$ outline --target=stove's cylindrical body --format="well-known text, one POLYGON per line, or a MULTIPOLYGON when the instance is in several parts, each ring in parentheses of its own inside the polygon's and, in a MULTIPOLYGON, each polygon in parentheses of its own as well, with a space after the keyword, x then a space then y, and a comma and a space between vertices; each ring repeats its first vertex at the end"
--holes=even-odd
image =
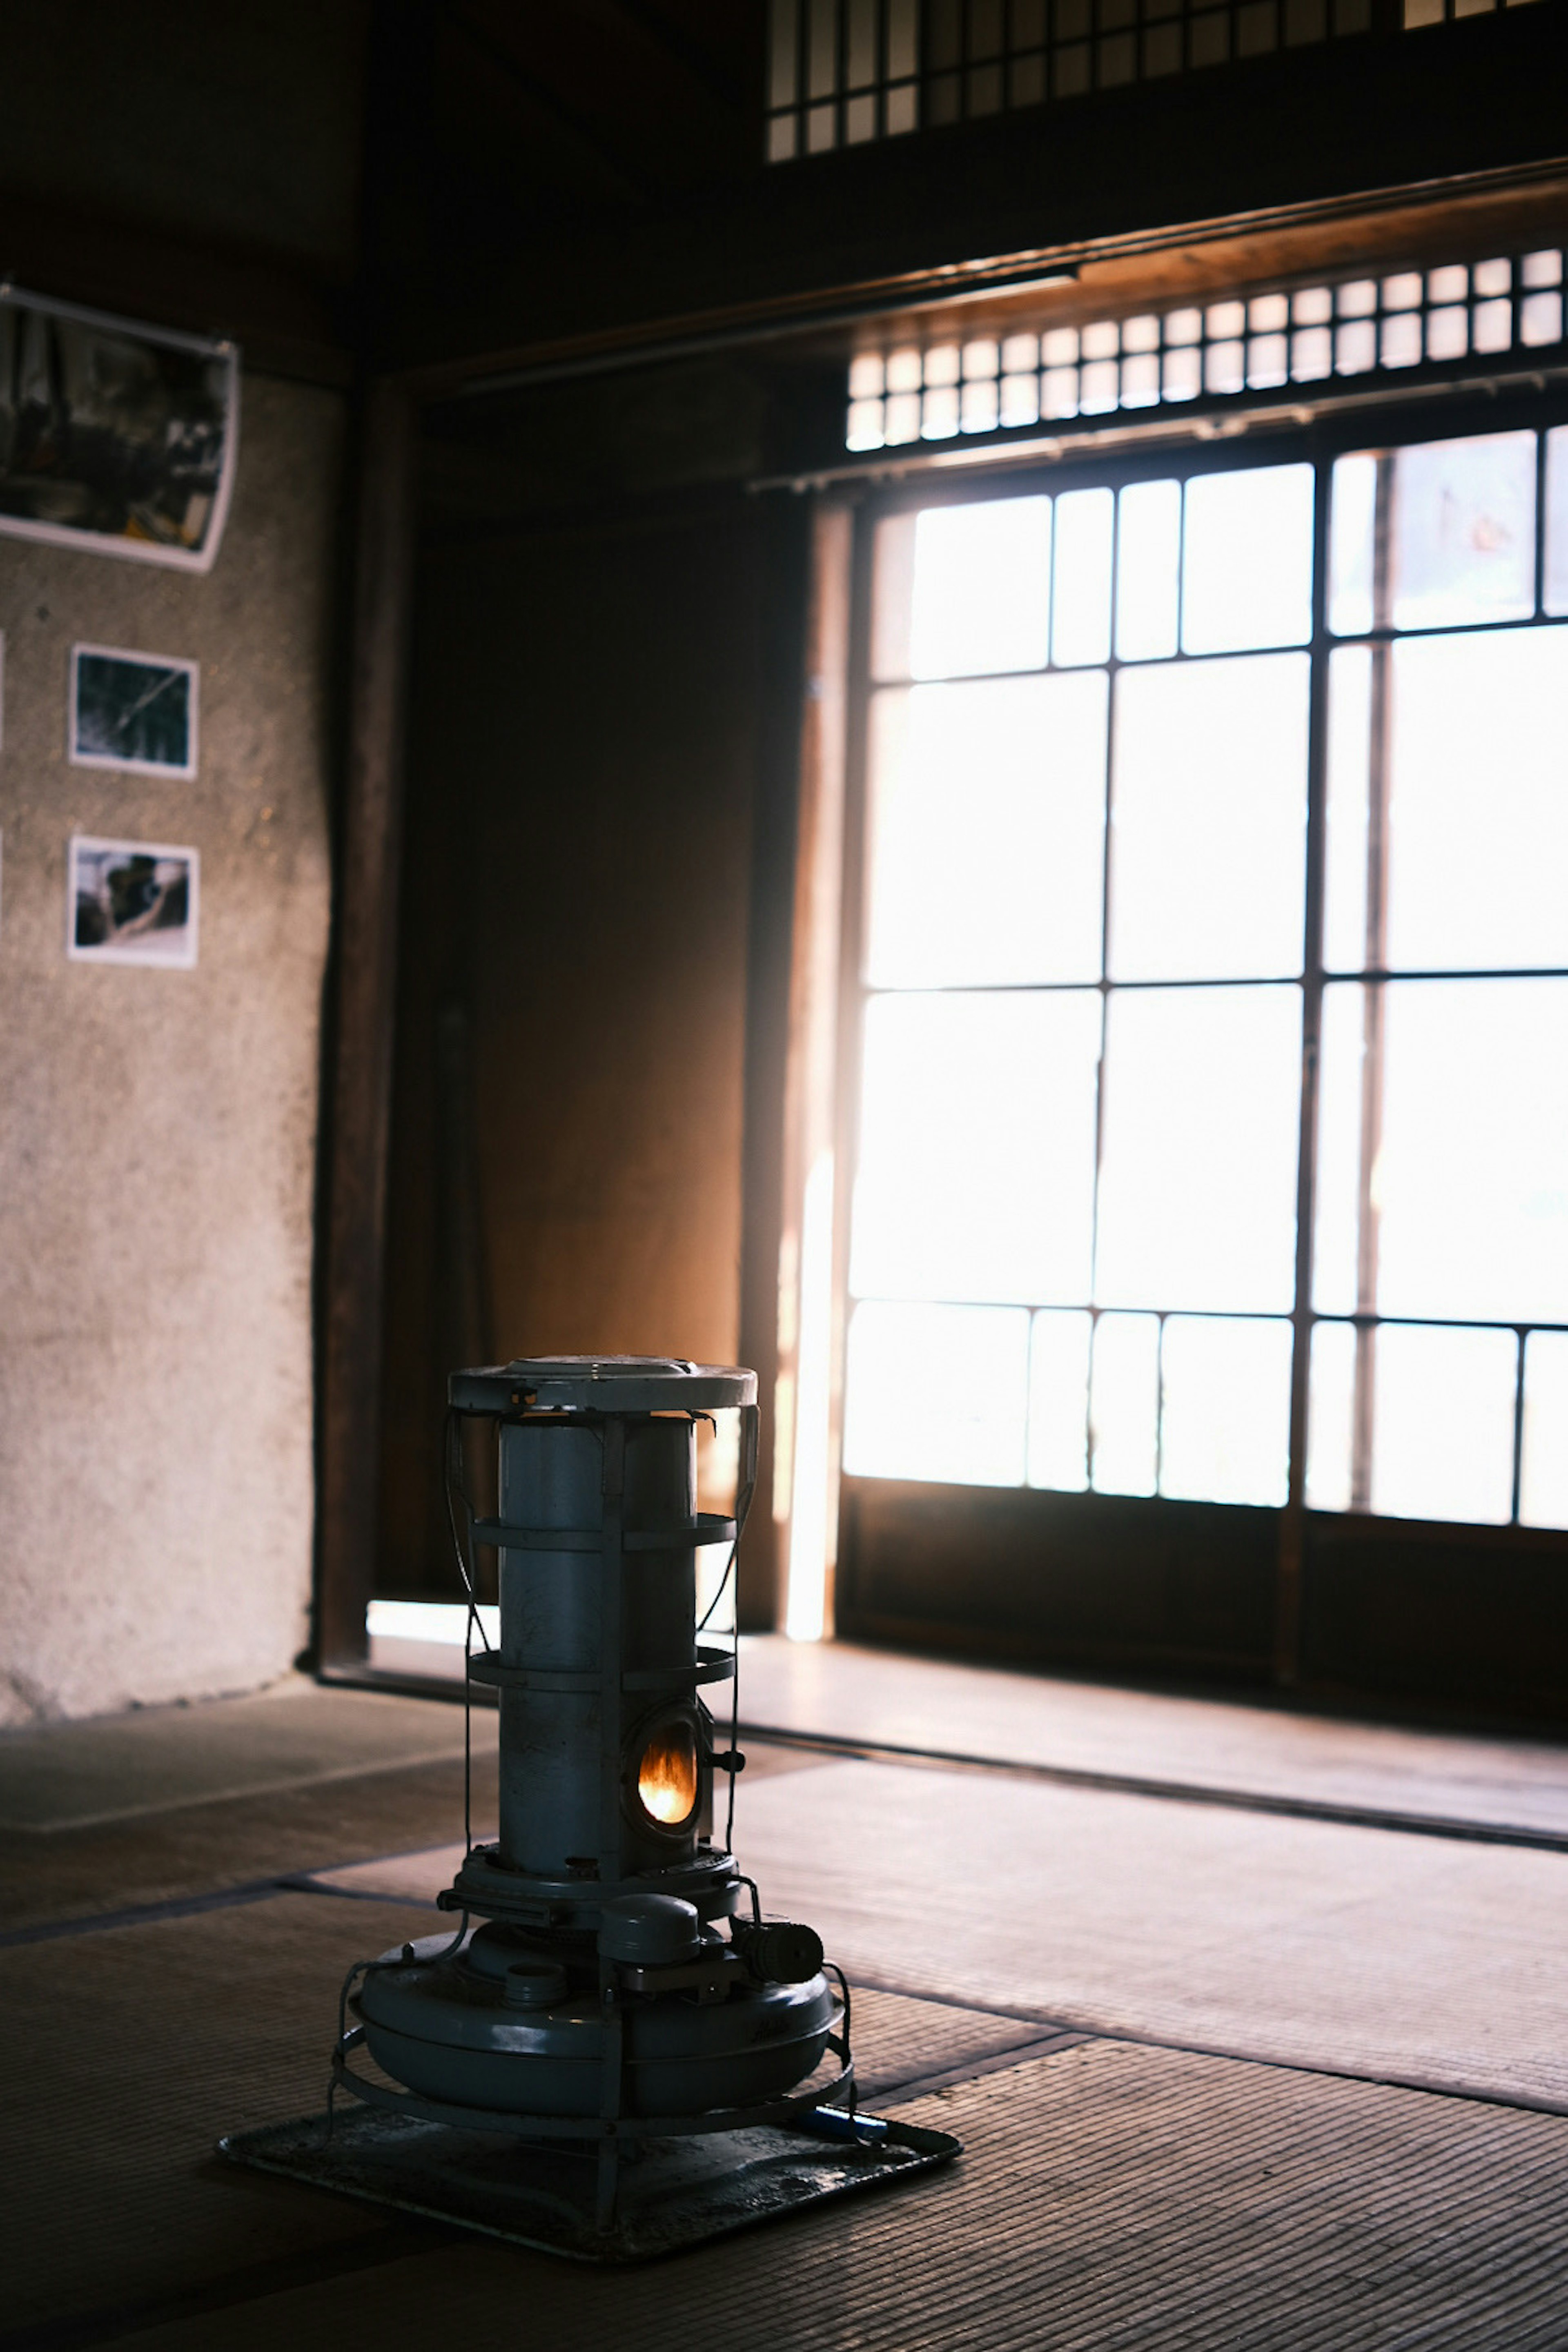
POLYGON ((734 1916, 749 1882, 712 1832, 713 1723, 702 1694, 730 1684, 733 1648, 700 1642, 696 1622, 697 1552, 734 1545, 736 1523, 695 1510, 696 1419, 730 1409, 742 1416, 744 1490, 755 1481, 756 1379, 749 1370, 658 1359, 555 1359, 453 1375, 454 1409, 494 1421, 499 1443, 499 1517, 471 1530, 500 1558, 499 1646, 469 1660, 470 1677, 497 1690, 500 1706, 499 1838, 470 1849, 443 1905, 486 1919, 454 1943, 431 1942, 388 1955, 368 1973, 357 2001, 372 2056, 415 2095, 457 2109, 520 2117, 597 2118, 613 2136, 627 2119, 751 2108, 805 2081, 823 2056, 837 2012, 816 1937, 804 1927, 779 1934, 734 1916))
POLYGON ((500 1685, 500 1862, 510 1870, 549 1880, 623 1877, 692 1861, 711 1775, 690 1678, 696 1661, 696 1553, 690 1540, 647 1546, 647 1537, 691 1530, 695 1523, 695 1426, 685 1415, 625 1416, 616 1437, 602 1422, 550 1414, 501 1424, 500 1453, 500 1524, 531 1534, 531 1549, 500 1548, 500 1663, 520 1679, 500 1685), (696 1762, 690 1807, 660 1821, 638 1797, 637 1764, 643 1748, 665 1730, 696 1762), (638 1548, 606 1553, 607 1522, 615 1516, 638 1548), (619 1496, 605 1490, 610 1448, 620 1452, 619 1496), (618 1653, 620 1675, 605 1674, 606 1640, 618 1653), (570 1533, 572 1548, 547 1549, 549 1532, 570 1533), (614 1749, 617 1769, 606 1769, 606 1746, 614 1749), (619 1592, 605 1593, 606 1577, 618 1580, 619 1592))

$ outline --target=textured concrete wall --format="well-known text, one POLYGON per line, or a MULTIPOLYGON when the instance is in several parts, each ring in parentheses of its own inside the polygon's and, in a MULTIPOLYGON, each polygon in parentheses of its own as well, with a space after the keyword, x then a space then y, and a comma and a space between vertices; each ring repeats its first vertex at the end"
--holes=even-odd
POLYGON ((327 685, 343 417, 337 395, 250 377, 245 383, 236 499, 218 562, 205 579, 0 538, 0 625, 6 637, 0 771, 0 1722, 252 1687, 286 1668, 307 1639, 312 1521, 310 1277, 321 989, 329 916, 327 685), (200 958, 190 972, 69 963, 65 954, 67 840, 76 831, 196 846, 201 856, 200 958), (200 662, 200 772, 188 783, 71 766, 65 758, 68 652, 76 640, 192 658, 200 662))

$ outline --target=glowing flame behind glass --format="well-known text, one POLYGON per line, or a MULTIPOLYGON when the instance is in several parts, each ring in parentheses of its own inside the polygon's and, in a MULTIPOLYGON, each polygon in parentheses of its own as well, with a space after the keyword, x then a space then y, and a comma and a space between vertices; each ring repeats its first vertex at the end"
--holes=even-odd
POLYGON ((642 1804, 654 1821, 675 1826, 686 1821, 695 1809, 699 1793, 698 1763, 694 1731, 689 1722, 679 1720, 658 1727, 646 1744, 638 1765, 637 1791, 642 1804))

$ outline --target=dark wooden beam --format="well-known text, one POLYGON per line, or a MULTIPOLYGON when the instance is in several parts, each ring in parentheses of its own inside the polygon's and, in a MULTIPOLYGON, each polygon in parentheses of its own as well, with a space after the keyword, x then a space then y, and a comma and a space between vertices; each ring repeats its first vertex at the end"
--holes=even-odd
POLYGON ((390 1121, 402 803, 403 741, 415 529, 417 421, 405 387, 385 379, 371 382, 362 402, 349 670, 345 776, 337 856, 333 963, 324 1124, 326 1247, 321 1296, 316 1654, 321 1668, 349 1665, 366 1656, 365 1612, 374 1591, 376 1558, 387 1159, 390 1121))
POLYGON ((1189 237, 1319 205, 1371 206, 1420 187, 1436 202, 1458 182, 1558 163, 1568 151, 1559 92, 1568 63, 1568 28, 1561 0, 1414 32, 1361 36, 766 168, 542 247, 521 222, 510 261, 451 255, 438 280, 401 279, 398 304, 380 320, 384 364, 428 368, 433 392, 489 371, 531 363, 606 335, 668 333, 670 321, 721 323, 820 307, 824 292, 858 299, 970 272, 978 257, 1077 257, 1122 245, 1189 237))
POLYGON ((347 289, 312 276, 289 256, 214 242, 12 191, 0 192, 0 275, 30 290, 149 323, 195 333, 226 336, 240 344, 247 366, 268 374, 348 390, 353 372, 346 323, 347 289))
POLYGON ((754 122, 758 111, 738 82, 721 68, 711 52, 646 0, 610 0, 616 13, 636 26, 655 47, 680 67, 688 79, 735 116, 754 122))
POLYGON ((615 195, 638 205, 647 203, 649 189, 619 152, 596 129, 592 119, 571 104, 539 74, 531 70, 508 45, 461 8, 450 5, 444 12, 446 23, 494 70, 500 73, 530 105, 536 110, 615 195))

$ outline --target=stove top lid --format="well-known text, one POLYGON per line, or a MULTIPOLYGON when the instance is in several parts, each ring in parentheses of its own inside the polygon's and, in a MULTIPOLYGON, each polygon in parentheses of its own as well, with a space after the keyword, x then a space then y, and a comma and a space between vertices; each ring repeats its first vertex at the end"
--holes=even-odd
POLYGON ((715 1411, 755 1403, 757 1391, 756 1373, 744 1368, 706 1365, 671 1357, 603 1355, 512 1360, 507 1365, 455 1371, 448 1381, 449 1402, 460 1410, 487 1413, 516 1412, 527 1405, 542 1410, 638 1412, 652 1411, 715 1411))

